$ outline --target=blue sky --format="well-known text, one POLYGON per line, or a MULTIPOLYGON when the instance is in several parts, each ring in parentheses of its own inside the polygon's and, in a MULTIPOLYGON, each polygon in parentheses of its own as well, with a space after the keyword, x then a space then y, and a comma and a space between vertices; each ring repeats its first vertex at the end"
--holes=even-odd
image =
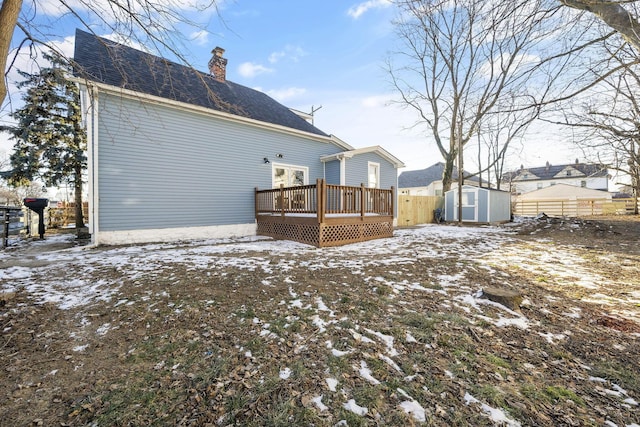
MULTIPOLYGON (((226 0, 219 3, 221 18, 212 9, 189 15, 200 27, 181 26, 180 50, 195 68, 206 71, 213 47, 219 46, 225 49, 225 56, 228 60, 227 79, 265 92, 287 106, 306 112, 319 108, 315 114, 315 125, 324 131, 335 135, 356 148, 380 144, 405 163, 405 170, 422 169, 442 160, 426 129, 409 129, 416 119, 415 113, 400 108, 391 102, 396 97, 385 69, 385 61, 397 45, 392 23, 397 12, 388 0, 349 1, 341 0, 226 0)), ((547 160, 554 164, 571 163, 578 157, 559 130, 542 124, 531 128, 524 148, 515 146, 506 164, 512 169, 522 164, 533 167, 543 165, 547 160), (547 149, 550 141, 554 141, 553 150, 547 149)), ((39 2, 37 19, 45 23, 43 34, 67 53, 72 54, 74 28, 83 28, 74 18, 60 14, 57 1, 44 0, 39 2)), ((11 150, 6 134, 0 134, 0 158, 11 150)), ((25 55, 16 62, 19 68, 28 70, 31 65, 25 55)), ((108 31, 94 23, 93 30, 100 35, 109 36, 108 31)), ((9 109, 5 103, 0 116, 0 121, 6 122, 9 109)), ((12 106, 18 105, 19 95, 12 88, 12 106)), ((473 171, 471 154, 465 163, 473 171)), ((16 79, 16 73, 10 73, 9 79, 16 79)))

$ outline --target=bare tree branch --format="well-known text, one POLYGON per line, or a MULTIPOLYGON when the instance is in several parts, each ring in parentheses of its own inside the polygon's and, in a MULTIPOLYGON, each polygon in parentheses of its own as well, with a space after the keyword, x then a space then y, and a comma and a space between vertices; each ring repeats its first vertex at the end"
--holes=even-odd
POLYGON ((564 5, 575 9, 587 11, 595 15, 610 27, 619 33, 640 52, 640 36, 638 32, 640 29, 640 23, 635 16, 621 5, 620 2, 603 0, 558 0, 564 5))

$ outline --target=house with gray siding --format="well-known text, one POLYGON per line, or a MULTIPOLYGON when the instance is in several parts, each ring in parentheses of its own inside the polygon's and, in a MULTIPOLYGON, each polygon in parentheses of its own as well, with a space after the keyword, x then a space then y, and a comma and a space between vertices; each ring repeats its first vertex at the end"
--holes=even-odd
POLYGON ((227 80, 225 50, 218 48, 213 50, 208 72, 201 72, 79 30, 76 34, 74 60, 75 77, 81 88, 81 97, 88 134, 90 229, 95 244, 117 244, 188 239, 254 235, 256 231, 254 189, 311 184, 318 179, 342 185, 364 185, 379 188, 397 187, 397 170, 403 163, 381 147, 356 148, 314 126, 301 115, 284 106, 263 93, 227 80))

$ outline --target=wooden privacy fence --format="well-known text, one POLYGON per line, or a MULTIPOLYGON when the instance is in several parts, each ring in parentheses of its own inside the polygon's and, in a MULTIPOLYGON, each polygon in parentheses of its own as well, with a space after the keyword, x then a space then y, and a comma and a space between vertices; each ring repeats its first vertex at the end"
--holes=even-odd
POLYGON ((384 189, 368 188, 363 185, 358 187, 327 184, 324 180, 320 179, 315 184, 310 185, 260 190, 255 188, 255 213, 257 225, 257 234, 307 243, 320 247, 338 245, 392 236, 393 230, 394 202, 394 189, 384 189))
MULTIPOLYGON (((47 210, 47 228, 64 228, 71 225, 75 225, 75 202, 58 202, 56 206, 50 206, 47 210)), ((83 202, 83 217, 84 219, 88 218, 88 202, 83 202)))
POLYGON ((535 216, 541 213, 553 216, 569 216, 573 217, 597 215, 634 214, 635 199, 588 199, 566 200, 538 199, 540 200, 518 200, 512 205, 513 214, 520 216, 535 216))
POLYGON ((410 226, 434 222, 434 211, 439 208, 442 209, 444 206, 444 197, 438 196, 420 196, 400 195, 398 198, 398 218, 397 222, 398 226, 410 226))

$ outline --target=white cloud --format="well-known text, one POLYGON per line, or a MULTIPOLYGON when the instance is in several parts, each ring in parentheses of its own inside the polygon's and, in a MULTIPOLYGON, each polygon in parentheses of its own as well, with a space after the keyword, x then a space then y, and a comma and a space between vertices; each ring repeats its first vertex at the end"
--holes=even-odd
POLYGON ((268 61, 273 64, 278 62, 284 59, 294 62, 299 62, 300 58, 306 56, 307 52, 299 46, 287 45, 281 50, 273 53, 269 56, 268 61))
POLYGON ((347 11, 348 15, 355 19, 357 19, 365 13, 372 9, 379 9, 388 7, 392 5, 391 0, 369 0, 353 6, 347 11))
POLYGON ((289 88, 275 90, 271 90, 267 92, 267 94, 278 101, 283 102, 302 95, 306 93, 306 89, 302 88, 293 87, 289 88))
POLYGON ((207 45, 209 42, 209 32, 205 30, 199 30, 201 31, 197 31, 190 34, 190 39, 198 45, 203 46, 203 45, 207 45))
POLYGON ((238 71, 240 75, 246 78, 252 78, 260 74, 273 72, 274 70, 270 68, 264 66, 260 64, 256 64, 251 62, 244 62, 238 66, 238 71))
POLYGON ((368 108, 375 108, 384 107, 390 104, 391 97, 387 95, 375 95, 373 96, 369 96, 362 99, 361 103, 363 107, 368 108))

